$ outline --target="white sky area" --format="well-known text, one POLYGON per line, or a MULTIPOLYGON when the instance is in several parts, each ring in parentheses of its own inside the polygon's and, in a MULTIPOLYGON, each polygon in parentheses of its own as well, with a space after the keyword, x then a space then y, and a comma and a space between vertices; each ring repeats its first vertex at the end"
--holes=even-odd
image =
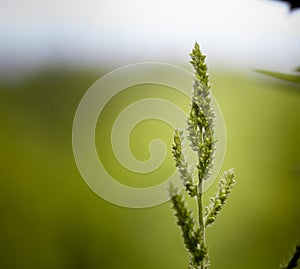
POLYGON ((202 49, 206 55, 210 66, 224 68, 257 68, 284 71, 291 70, 300 64, 300 9, 290 12, 287 4, 269 0, 180 0, 87 0, 83 1, 69 0, 0 0, 0 69, 7 69, 40 67, 46 65, 56 64, 86 66, 99 66, 104 65, 117 66, 145 61, 159 61, 171 63, 189 62, 188 54, 197 40, 200 44, 202 49))

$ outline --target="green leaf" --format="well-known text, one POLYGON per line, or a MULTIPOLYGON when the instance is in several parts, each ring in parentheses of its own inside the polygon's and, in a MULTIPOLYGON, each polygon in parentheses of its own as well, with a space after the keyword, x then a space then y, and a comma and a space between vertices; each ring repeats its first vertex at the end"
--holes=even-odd
MULTIPOLYGON (((300 75, 296 75, 283 73, 271 71, 264 70, 260 70, 256 69, 255 71, 259 73, 263 74, 276 78, 286 81, 295 83, 300 84, 300 75)), ((298 72, 300 72, 300 66, 296 68, 297 73, 298 72)))

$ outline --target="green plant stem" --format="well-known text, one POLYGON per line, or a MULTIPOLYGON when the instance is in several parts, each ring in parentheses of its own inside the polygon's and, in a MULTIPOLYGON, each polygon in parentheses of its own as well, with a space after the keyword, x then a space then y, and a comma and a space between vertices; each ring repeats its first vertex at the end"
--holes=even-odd
MULTIPOLYGON (((203 213, 202 196, 202 181, 199 181, 198 188, 199 186, 198 195, 197 193, 198 211, 198 217, 200 233, 200 243, 201 241, 204 245, 205 243, 205 228, 203 222, 203 213)), ((204 261, 202 261, 200 267, 202 269, 204 269, 204 261)))
MULTIPOLYGON (((198 208, 198 218, 200 233, 200 240, 201 244, 205 245, 205 228, 203 218, 203 207, 202 194, 203 180, 200 169, 198 169, 198 181, 199 179, 198 188, 197 198, 198 208)), ((207 258, 206 256, 201 262, 200 267, 200 269, 204 269, 206 268, 207 258)))
POLYGON ((200 175, 200 171, 198 171, 198 180, 199 178, 198 191, 197 197, 198 203, 198 212, 199 228, 203 231, 202 233, 204 234, 203 216, 203 214, 202 210, 203 212, 202 208, 203 210, 202 202, 202 180, 200 175))

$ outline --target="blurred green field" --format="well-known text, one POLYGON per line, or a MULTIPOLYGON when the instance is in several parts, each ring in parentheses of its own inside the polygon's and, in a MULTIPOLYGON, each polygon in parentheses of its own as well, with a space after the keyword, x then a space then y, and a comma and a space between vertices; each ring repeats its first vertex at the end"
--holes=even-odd
MULTIPOLYGON (((77 106, 83 95, 100 74, 85 72, 64 72, 53 70, 38 75, 19 84, 0 84, 0 120, 1 124, 0 141, 1 154, 0 171, 1 186, 0 191, 0 268, 61 269, 180 269, 187 268, 187 254, 181 242, 180 232, 174 221, 169 203, 146 209, 131 209, 118 207, 101 199, 90 190, 82 179, 76 167, 72 151, 72 123, 77 106)), ((227 130, 227 151, 223 169, 235 167, 237 176, 237 184, 228 202, 216 223, 208 232, 207 236, 213 269, 277 269, 281 261, 288 258, 295 244, 300 241, 300 215, 299 211, 300 169, 300 86, 257 76, 248 77, 240 74, 228 74, 220 72, 212 72, 213 92, 222 110, 227 130)), ((216 190, 212 188, 205 194, 206 198, 216 190)))

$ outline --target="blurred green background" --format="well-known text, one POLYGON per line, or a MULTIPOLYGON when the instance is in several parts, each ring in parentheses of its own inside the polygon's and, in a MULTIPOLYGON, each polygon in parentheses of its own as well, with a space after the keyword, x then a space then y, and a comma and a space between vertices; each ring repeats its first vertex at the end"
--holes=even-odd
MULTIPOLYGON (((180 230, 176 225, 169 203, 146 209, 132 209, 116 206, 98 197, 85 183, 76 166, 72 150, 72 125, 77 106, 89 87, 104 74, 124 65, 147 61, 163 62, 179 65, 191 71, 188 55, 197 39, 206 55, 213 86, 213 92, 223 113, 227 131, 227 150, 223 169, 235 168, 237 183, 228 202, 214 226, 207 230, 207 235, 212 269, 276 269, 283 260, 288 259, 300 237, 299 193, 300 189, 300 86, 256 74, 253 69, 276 71, 288 73, 300 63, 300 40, 299 36, 300 10, 289 12, 289 7, 280 1, 254 0, 238 0, 216 1, 194 0, 179 1, 169 0, 95 0, 91 1, 57 0, 3 0, 0 6, 0 269, 187 269, 187 254, 181 240, 180 230)), ((147 141, 161 135, 171 142, 172 132, 171 128, 160 127, 159 135, 151 133, 151 125, 140 124, 131 136, 130 145, 138 159, 146 159, 148 152, 141 152, 147 141), (148 134, 141 138, 138 134, 148 134)), ((169 149, 168 161, 164 171, 154 173, 156 178, 143 182, 127 173, 124 179, 129 185, 148 186, 162 181, 173 165, 169 149)), ((97 125, 97 149, 110 151, 101 141, 103 133, 111 123, 109 116, 106 123, 97 125)), ((205 195, 205 200, 216 191, 216 183, 205 195)), ((105 163, 113 169, 118 166, 108 158, 105 163)), ((107 109, 115 113, 119 100, 107 109)), ((134 92, 129 99, 138 97, 134 92)))
MULTIPOLYGON (((94 72, 53 70, 47 70, 19 84, 1 84, 0 92, 1 142, 1 171, 0 268, 34 268, 91 269, 102 268, 109 269, 124 268, 163 269, 186 268, 187 255, 181 241, 179 228, 175 224, 169 203, 146 209, 131 209, 118 207, 99 198, 86 186, 77 169, 73 158, 71 139, 73 118, 79 101, 90 86, 101 75, 94 72)), ((238 73, 212 72, 213 91, 225 117, 227 132, 227 150, 224 168, 236 167, 237 184, 228 202, 216 223, 208 232, 207 236, 213 268, 233 269, 248 268, 278 268, 279 262, 286 258, 300 237, 299 197, 300 177, 300 120, 299 116, 300 98, 300 86, 254 76, 246 76, 238 73)), ((206 198, 215 191, 215 186, 205 194, 206 198)))

